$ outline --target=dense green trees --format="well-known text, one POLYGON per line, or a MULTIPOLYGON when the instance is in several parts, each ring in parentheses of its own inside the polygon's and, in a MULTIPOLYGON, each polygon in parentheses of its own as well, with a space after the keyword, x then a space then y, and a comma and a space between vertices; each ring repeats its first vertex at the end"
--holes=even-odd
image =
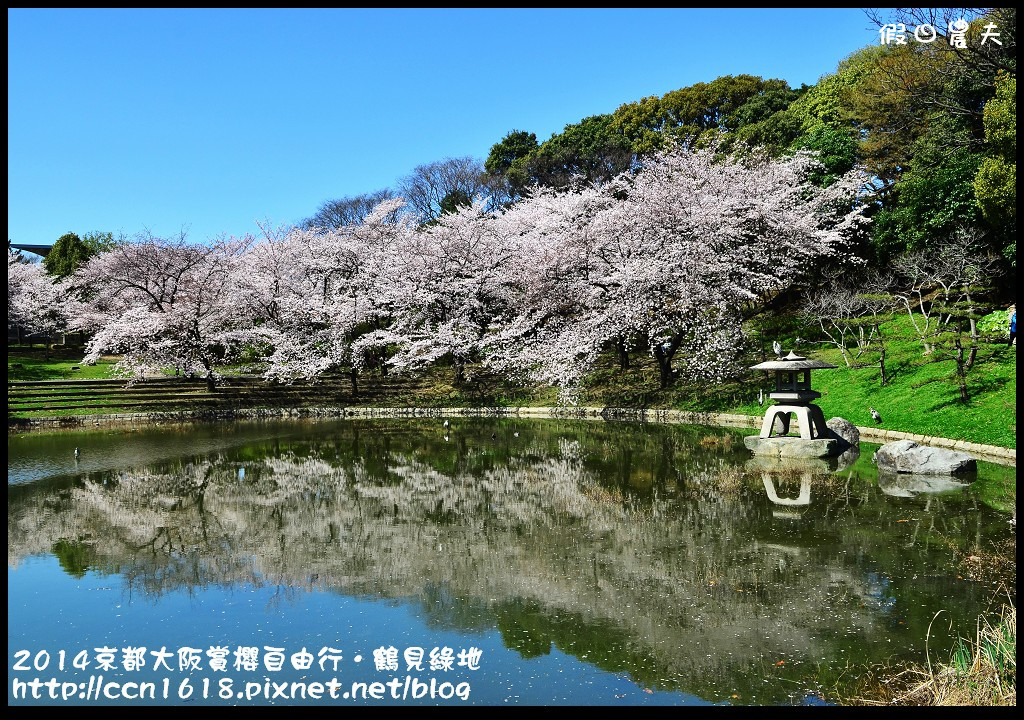
POLYGON ((67 277, 88 260, 93 254, 91 250, 76 233, 70 232, 61 236, 55 243, 52 249, 43 260, 44 267, 48 273, 59 278, 67 277))
POLYGON ((986 220, 1005 229, 1004 253, 1015 268, 1016 189, 1015 182, 1016 161, 1015 122, 1015 77, 1001 72, 995 81, 996 95, 985 105, 984 114, 985 136, 988 154, 982 161, 973 182, 973 189, 979 206, 986 220))
POLYGON ((113 249, 118 243, 111 232, 92 231, 87 233, 82 237, 82 241, 90 253, 90 257, 113 249))
MULTIPOLYGON (((513 198, 524 195, 532 185, 541 185, 562 189, 574 182, 590 183, 607 181, 657 152, 695 140, 701 142, 719 138, 720 132, 733 131, 756 124, 789 106, 804 90, 792 90, 785 81, 777 79, 766 80, 750 75, 722 76, 709 83, 702 83, 672 91, 661 97, 650 97, 620 106, 614 113, 591 116, 569 125, 539 145, 534 134, 518 130, 512 131, 492 147, 485 166, 489 174, 505 181, 513 198)), ((796 133, 782 144, 787 147, 796 133)))
POLYGON ((630 143, 617 126, 613 115, 605 114, 586 117, 579 122, 566 125, 562 132, 539 144, 534 133, 513 130, 491 148, 485 167, 494 182, 504 184, 508 189, 508 202, 529 194, 531 187, 540 186, 564 189, 575 183, 589 184, 606 182, 630 168, 635 157, 630 143))
POLYGON ((562 133, 554 135, 542 144, 528 160, 528 167, 532 178, 537 184, 559 188, 567 187, 575 178, 581 178, 587 183, 607 181, 629 168, 633 154, 627 139, 615 129, 613 116, 605 114, 588 117, 575 124, 566 125, 562 133))
POLYGON ((709 83, 699 83, 667 93, 660 98, 649 97, 638 102, 621 105, 614 114, 614 126, 629 142, 634 153, 641 156, 663 149, 672 143, 687 142, 710 131, 733 130, 752 123, 785 107, 793 100, 796 94, 784 80, 774 79, 766 80, 752 75, 722 76, 709 83))
POLYGON ((903 22, 909 28, 927 22, 939 32, 933 43, 911 42, 864 50, 856 54, 868 62, 869 72, 850 88, 846 102, 852 122, 861 134, 860 159, 881 181, 874 235, 876 259, 885 260, 897 253, 938 245, 957 232, 975 228, 984 232, 988 251, 1000 252, 1012 265, 1015 248, 1015 202, 1015 142, 1005 142, 1015 131, 1015 9, 1004 7, 979 16, 962 9, 901 9, 876 21, 903 22), (947 27, 964 12, 971 21, 964 48, 953 47, 948 40, 947 27))
POLYGON ((492 147, 484 165, 486 172, 494 178, 502 178, 507 184, 509 198, 513 199, 522 196, 531 183, 529 170, 527 164, 529 159, 537 150, 539 146, 535 133, 513 130, 492 147))
POLYGON ((58 278, 65 278, 85 263, 89 258, 114 248, 118 242, 110 232, 93 231, 85 234, 83 238, 72 232, 66 233, 59 238, 51 250, 43 260, 43 265, 48 273, 58 278))
POLYGON ((912 147, 913 156, 894 188, 895 192, 883 204, 875 219, 873 237, 878 258, 885 261, 905 251, 922 249, 938 244, 959 229, 978 226, 982 219, 973 193, 973 182, 982 159, 981 153, 971 151, 966 132, 954 121, 938 121, 912 147))
POLYGON ((566 125, 562 132, 539 144, 534 133, 513 130, 491 148, 485 167, 488 173, 499 182, 505 183, 509 190, 509 200, 515 200, 529 193, 530 188, 538 185, 563 189, 578 181, 586 184, 606 182, 631 167, 634 155, 629 143, 616 126, 612 114, 589 116, 576 123, 566 125))

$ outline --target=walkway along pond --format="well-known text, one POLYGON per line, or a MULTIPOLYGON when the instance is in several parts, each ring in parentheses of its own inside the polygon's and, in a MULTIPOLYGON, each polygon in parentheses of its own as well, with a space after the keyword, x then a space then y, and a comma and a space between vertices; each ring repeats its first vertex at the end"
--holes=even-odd
MULTIPOLYGON (((471 686, 467 701, 456 696, 443 702, 491 704, 780 704, 834 701, 856 679, 854 667, 895 660, 924 661, 926 637, 932 658, 947 653, 956 634, 968 635, 999 593, 1015 595, 1015 581, 965 571, 964 559, 996 548, 1012 535, 1006 516, 980 502, 985 487, 1013 480, 1015 469, 982 462, 974 484, 938 493, 878 485, 866 446, 860 458, 841 471, 825 465, 806 471, 753 465, 737 431, 677 425, 485 418, 433 417, 242 421, 178 426, 106 427, 9 435, 8 605, 9 649, 94 657, 96 648, 127 649, 255 647, 259 653, 338 650, 339 668, 226 669, 181 672, 175 656, 169 668, 110 669, 107 679, 180 683, 182 679, 262 683, 338 679, 346 686, 411 676, 471 686), (480 650, 478 667, 429 668, 430 651, 480 650), (397 649, 397 670, 376 668, 374 650, 397 649), (409 649, 424 648, 424 672, 406 670, 409 649)), ((66 668, 60 678, 85 682, 97 673, 66 668)), ((16 679, 58 673, 9 670, 9 688, 16 679)), ((211 694, 190 703, 248 702, 211 694)))

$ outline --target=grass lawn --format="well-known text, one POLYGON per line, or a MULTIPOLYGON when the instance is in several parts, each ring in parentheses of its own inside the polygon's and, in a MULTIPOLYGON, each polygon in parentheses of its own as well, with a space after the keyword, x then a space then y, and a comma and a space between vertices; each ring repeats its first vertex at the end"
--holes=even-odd
MULTIPOLYGON (((848 368, 837 348, 825 344, 804 342, 797 348, 799 354, 836 364, 838 369, 813 371, 812 387, 823 395, 817 402, 827 418, 839 415, 859 426, 875 426, 868 409, 873 406, 881 416, 880 428, 1016 448, 1016 349, 994 339, 982 342, 974 367, 967 376, 968 402, 961 402, 954 376, 954 361, 925 354, 906 317, 897 317, 884 328, 889 335, 887 353, 887 385, 881 385, 876 353, 866 353, 857 361, 866 366, 848 368)), ((581 403, 590 405, 639 406, 763 415, 765 408, 757 403, 758 387, 770 392, 775 380, 767 373, 747 372, 738 380, 716 386, 676 384, 667 390, 659 390, 657 369, 652 358, 636 354, 631 357, 631 367, 622 371, 612 355, 603 356, 594 372, 587 378, 581 403)), ((787 352, 793 347, 793 336, 810 334, 806 328, 798 328, 789 337, 777 335, 787 352)), ((767 356, 749 359, 749 366, 771 358, 767 356)), ((776 337, 766 336, 764 343, 768 347, 776 337)), ((677 368, 686 358, 677 358, 677 368)))
MULTIPOLYGON (((1017 348, 992 339, 982 342, 974 366, 967 376, 968 401, 961 401, 954 375, 955 365, 951 359, 942 359, 938 353, 925 357, 920 341, 913 335, 909 319, 900 315, 884 329, 890 336, 887 353, 887 385, 881 384, 876 352, 867 354, 860 360, 877 363, 870 367, 847 368, 838 349, 820 345, 800 352, 839 366, 836 370, 814 371, 813 386, 823 395, 818 402, 827 418, 839 415, 860 426, 874 426, 868 407, 876 408, 881 417, 881 428, 963 440, 1012 448, 1016 448, 1016 382, 1017 348)), ((761 408, 754 402, 745 402, 735 409, 759 415, 761 408)))

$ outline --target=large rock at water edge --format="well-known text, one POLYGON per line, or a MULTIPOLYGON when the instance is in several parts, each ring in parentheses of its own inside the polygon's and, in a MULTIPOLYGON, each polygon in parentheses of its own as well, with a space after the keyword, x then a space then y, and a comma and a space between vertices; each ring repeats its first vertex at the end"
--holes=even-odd
POLYGON ((900 440, 883 445, 874 455, 874 460, 879 469, 899 473, 909 473, 927 475, 951 475, 977 471, 976 459, 969 454, 959 451, 923 446, 911 440, 900 440))
POLYGON ((859 429, 850 422, 841 417, 835 417, 827 420, 826 425, 833 435, 842 441, 841 446, 858 446, 860 438, 859 429))

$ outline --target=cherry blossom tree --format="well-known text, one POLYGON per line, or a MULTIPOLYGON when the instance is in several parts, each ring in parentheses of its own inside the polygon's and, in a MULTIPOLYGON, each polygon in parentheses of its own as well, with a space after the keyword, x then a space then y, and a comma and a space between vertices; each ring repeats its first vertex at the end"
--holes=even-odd
POLYGON ((297 378, 312 379, 332 369, 348 369, 356 393, 358 369, 368 364, 369 343, 356 347, 355 340, 381 327, 386 312, 381 281, 385 265, 394 263, 393 258, 414 232, 414 219, 405 212, 403 201, 389 198, 381 203, 359 224, 330 229, 263 232, 265 237, 253 242, 233 279, 240 305, 251 320, 253 337, 266 345, 267 378, 288 382, 297 378))
POLYGON ((382 255, 381 273, 374 279, 379 305, 389 321, 386 326, 363 337, 357 345, 362 348, 389 347, 394 351, 387 364, 399 371, 415 370, 441 362, 451 363, 455 370, 455 383, 464 382, 466 365, 480 361, 484 339, 509 316, 509 283, 521 258, 517 251, 517 238, 504 233, 506 227, 495 214, 486 212, 482 201, 440 217, 435 223, 420 230, 407 232, 382 255))
POLYGON ((71 285, 81 298, 70 321, 73 327, 94 333, 87 344, 85 362, 94 362, 103 354, 121 355, 117 368, 130 376, 171 368, 205 378, 211 392, 215 387, 218 367, 233 361, 240 350, 252 341, 249 319, 240 311, 231 281, 247 241, 219 240, 207 246, 188 243, 183 235, 170 239, 145 236, 132 243, 124 243, 91 259, 71 277, 71 285))
POLYGON ((560 387, 565 402, 574 401, 580 381, 599 353, 603 330, 583 320, 592 316, 599 304, 599 296, 591 282, 597 252, 601 239, 592 232, 593 217, 616 202, 611 194, 589 187, 573 193, 557 193, 539 188, 532 197, 509 208, 498 220, 504 242, 515 253, 516 261, 508 266, 504 277, 508 311, 493 330, 481 343, 487 366, 513 380, 531 380, 560 387))
POLYGON ((672 378, 674 357, 684 343, 693 355, 686 355, 684 372, 693 378, 720 381, 728 374, 737 350, 742 307, 788 288, 821 259, 834 255, 861 226, 862 216, 849 204, 863 180, 854 172, 824 190, 806 181, 817 164, 809 154, 778 161, 761 156, 721 160, 709 149, 674 152, 660 157, 624 189, 627 198, 596 219, 608 242, 601 253, 608 317, 602 324, 625 324, 647 341, 659 365, 663 388, 672 378))
MULTIPOLYGON (((793 285, 819 261, 841 252, 866 223, 854 199, 864 179, 852 172, 824 190, 806 181, 817 164, 807 153, 779 161, 751 154, 741 159, 720 159, 710 150, 678 150, 662 155, 635 175, 624 175, 600 190, 604 206, 591 214, 569 211, 569 204, 583 200, 564 197, 547 199, 547 211, 568 220, 560 230, 542 233, 549 243, 527 264, 539 273, 532 280, 548 292, 534 293, 518 319, 508 325, 506 336, 513 327, 520 364, 533 365, 533 377, 551 380, 565 388, 577 381, 605 346, 623 338, 640 338, 658 363, 663 388, 680 372, 692 380, 720 381, 735 371, 743 309, 793 285), (682 368, 672 362, 684 348, 682 368), (558 310, 571 302, 569 313, 558 310)), ((513 212, 536 213, 529 199, 513 212)))
POLYGON ((64 283, 50 276, 41 263, 28 262, 8 249, 8 284, 7 288, 8 310, 8 326, 17 325, 20 334, 23 328, 32 333, 47 335, 48 349, 54 334, 66 331, 68 321, 68 297, 64 283))

